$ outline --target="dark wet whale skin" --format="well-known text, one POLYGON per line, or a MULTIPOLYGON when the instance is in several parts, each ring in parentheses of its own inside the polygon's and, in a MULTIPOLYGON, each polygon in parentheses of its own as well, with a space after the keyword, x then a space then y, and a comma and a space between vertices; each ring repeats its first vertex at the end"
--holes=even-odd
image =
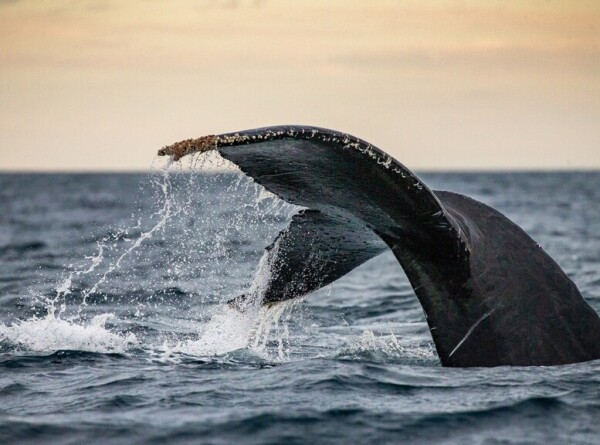
POLYGON ((435 192, 442 203, 456 219, 466 234, 472 248, 469 260, 471 274, 462 284, 462 290, 459 295, 447 293, 444 285, 419 270, 407 272, 409 276, 416 274, 422 277, 423 286, 416 291, 424 310, 431 313, 430 329, 435 324, 441 328, 431 331, 443 364, 447 366, 550 365, 555 365, 592 360, 600 357, 600 321, 598 316, 582 297, 576 286, 549 255, 520 228, 494 209, 465 196, 447 192, 435 192), (457 337, 466 338, 452 355, 446 353, 457 345, 457 337), (461 337, 476 321, 480 321, 467 338, 461 337))
POLYGON ((273 274, 261 298, 266 303, 300 297, 336 280, 367 260, 390 248, 406 273, 424 310, 439 357, 444 366, 556 365, 600 359, 600 318, 585 301, 575 285, 552 259, 520 228, 494 209, 465 196, 448 192, 430 190, 406 167, 366 142, 346 134, 314 127, 281 126, 264 128, 216 136, 216 147, 222 156, 236 164, 258 183, 288 202, 306 207, 268 248, 273 274))

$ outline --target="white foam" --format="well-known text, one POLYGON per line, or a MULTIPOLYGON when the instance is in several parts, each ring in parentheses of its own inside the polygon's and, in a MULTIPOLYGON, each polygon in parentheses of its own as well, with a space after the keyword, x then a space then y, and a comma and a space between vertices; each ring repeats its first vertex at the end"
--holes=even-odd
POLYGON ((246 298, 240 302, 240 309, 236 309, 224 304, 212 316, 208 323, 201 328, 198 339, 179 342, 173 346, 163 345, 164 351, 167 356, 173 353, 177 353, 200 357, 221 355, 241 349, 245 349, 264 358, 282 361, 288 359, 289 331, 287 325, 289 317, 282 317, 286 311, 290 312, 297 302, 293 300, 272 305, 267 307, 261 305, 265 291, 270 281, 272 270, 271 260, 276 257, 280 242, 276 242, 269 251, 265 251, 260 260, 252 282, 245 294, 246 298), (274 333, 277 346, 276 354, 272 355, 268 349, 268 343, 271 338, 274 333))
POLYGON ((110 314, 104 314, 96 316, 87 324, 78 324, 61 319, 50 314, 43 318, 34 318, 7 326, 0 324, 0 341, 6 341, 15 347, 30 351, 41 352, 54 352, 60 350, 73 350, 104 353, 123 353, 139 343, 136 337, 133 333, 122 335, 108 331, 105 326, 106 322, 114 316, 110 314))
POLYGON ((203 327, 197 340, 187 340, 183 342, 179 342, 175 345, 169 348, 170 352, 202 357, 220 355, 247 347, 251 332, 254 325, 256 314, 252 311, 241 312, 226 306, 213 315, 208 323, 203 327))
POLYGON ((196 356, 209 356, 220 355, 237 350, 246 348, 258 355, 268 357, 267 345, 273 326, 276 332, 278 343, 277 355, 279 360, 284 360, 287 355, 283 342, 287 340, 288 328, 280 329, 279 321, 286 309, 294 304, 279 303, 269 307, 261 306, 262 298, 270 280, 272 269, 271 261, 276 255, 280 243, 276 243, 270 251, 265 251, 260 261, 251 285, 246 293, 246 299, 240 302, 242 310, 234 309, 225 304, 212 316, 210 320, 202 329, 198 340, 190 340, 179 343, 173 347, 170 351, 196 356))
POLYGON ((266 307, 251 306, 242 312, 225 305, 220 307, 218 311, 214 313, 208 323, 202 327, 198 339, 179 342, 174 345, 163 344, 163 349, 166 355, 177 354, 183 354, 198 357, 205 357, 222 355, 238 350, 245 349, 253 354, 269 360, 285 361, 288 357, 289 332, 287 326, 288 317, 283 316, 287 311, 292 309, 296 302, 286 302, 266 307), (269 340, 274 340, 277 348, 271 352, 268 346, 269 340))
POLYGON ((428 359, 435 357, 434 353, 430 348, 417 345, 403 345, 392 332, 389 336, 377 336, 370 330, 365 330, 360 337, 355 337, 349 338, 346 346, 342 352, 344 354, 383 353, 386 357, 428 359))

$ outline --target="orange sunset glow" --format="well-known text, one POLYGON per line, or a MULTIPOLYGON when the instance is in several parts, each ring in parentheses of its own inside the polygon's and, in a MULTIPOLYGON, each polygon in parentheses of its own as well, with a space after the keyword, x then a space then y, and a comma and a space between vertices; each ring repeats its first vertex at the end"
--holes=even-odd
POLYGON ((94 0, 68 1, 0 0, 0 170, 30 171, 148 170, 158 147, 186 138, 277 124, 306 124, 341 130, 370 141, 412 169, 600 169, 600 1, 448 1, 385 0, 363 1, 226 1, 94 0))

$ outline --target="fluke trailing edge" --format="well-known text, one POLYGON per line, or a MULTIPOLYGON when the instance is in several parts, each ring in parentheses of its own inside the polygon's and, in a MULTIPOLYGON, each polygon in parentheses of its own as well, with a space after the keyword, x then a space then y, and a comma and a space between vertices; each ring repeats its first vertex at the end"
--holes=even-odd
POLYGON ((600 318, 585 301, 574 284, 554 261, 520 228, 493 208, 460 194, 431 190, 403 165, 367 142, 346 134, 321 128, 294 126, 277 126, 187 140, 159 150, 159 155, 172 155, 176 160, 187 154, 215 150, 268 190, 286 201, 307 208, 294 216, 290 224, 267 249, 272 274, 263 296, 263 304, 303 296, 338 279, 364 262, 390 248, 404 270, 422 306, 442 364, 449 366, 553 365, 600 359, 600 318))

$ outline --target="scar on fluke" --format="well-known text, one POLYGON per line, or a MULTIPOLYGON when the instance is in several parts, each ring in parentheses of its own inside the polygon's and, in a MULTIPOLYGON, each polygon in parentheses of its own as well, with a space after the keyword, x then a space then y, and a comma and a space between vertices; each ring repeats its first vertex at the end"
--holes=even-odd
POLYGON ((198 152, 201 153, 215 149, 217 144, 217 137, 213 135, 206 136, 194 139, 193 138, 184 140, 162 148, 158 152, 158 156, 173 156, 174 160, 177 161, 186 155, 198 152))

